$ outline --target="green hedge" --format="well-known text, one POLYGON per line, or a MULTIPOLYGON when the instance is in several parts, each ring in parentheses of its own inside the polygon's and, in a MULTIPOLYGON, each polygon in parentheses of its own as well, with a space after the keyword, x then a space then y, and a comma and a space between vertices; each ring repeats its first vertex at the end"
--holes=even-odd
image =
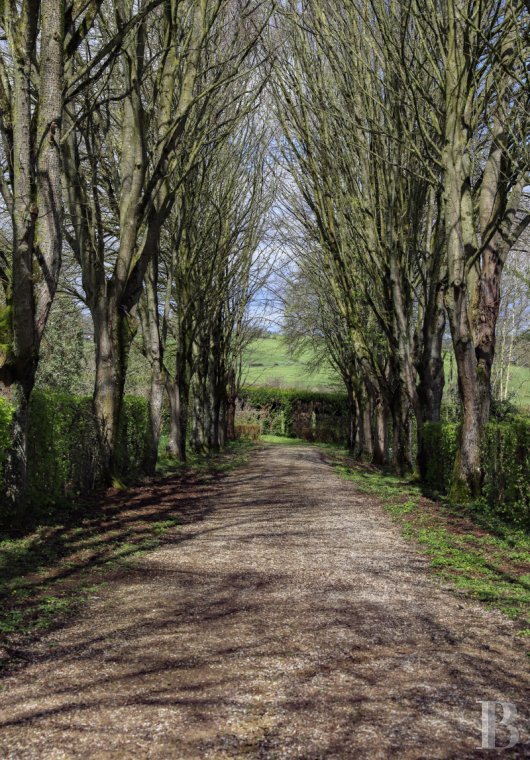
POLYGON ((347 396, 342 393, 326 393, 289 389, 280 389, 268 387, 251 387, 240 390, 239 399, 246 405, 257 411, 263 434, 269 434, 303 438, 313 441, 330 442, 343 442, 348 440, 348 427, 347 396))
POLYGON ((488 503, 495 506, 495 511, 502 517, 530 527, 530 419, 518 418, 514 421, 488 425, 482 447, 483 474, 482 495, 488 503))
POLYGON ((28 499, 30 503, 45 507, 69 496, 89 490, 88 483, 95 484, 99 479, 99 462, 97 452, 97 441, 91 413, 91 403, 89 398, 78 398, 64 394, 35 391, 32 395, 30 404, 28 440, 28 499))
POLYGON ((3 475, 10 443, 11 420, 12 416, 12 409, 8 402, 1 398, 0 399, 0 492, 4 491, 3 475))
POLYGON ((274 406, 286 407, 296 403, 320 403, 324 404, 329 413, 335 413, 339 414, 344 412, 347 402, 346 394, 337 392, 326 393, 293 389, 279 389, 265 386, 263 387, 244 387, 240 392, 239 397, 257 408, 264 408, 274 406))
POLYGON ((147 452, 147 437, 149 425, 149 415, 148 402, 143 397, 125 396, 120 421, 117 457, 117 463, 119 472, 123 477, 136 479, 143 474, 147 452))
MULTIPOLYGON (((517 418, 513 421, 499 423, 492 422, 487 425, 482 445, 481 459, 483 472, 482 489, 482 499, 500 516, 518 524, 530 526, 530 418, 517 418)), ((424 427, 424 442, 426 450, 426 483, 432 488, 445 493, 450 490, 452 474, 458 439, 459 427, 455 424, 445 424, 427 423, 424 427)))
MULTIPOLYGON (((36 391, 31 395, 28 437, 28 502, 39 507, 48 507, 92 490, 102 481, 102 470, 91 399, 87 397, 76 397, 65 394, 36 391)), ((148 413, 147 401, 134 397, 124 397, 118 444, 118 467, 123 479, 136 479, 142 472, 145 459, 148 413)), ((2 404, 0 408, 0 464, 5 463, 5 455, 9 442, 9 417, 2 404)))
POLYGON ((450 489, 458 439, 459 426, 454 423, 426 423, 423 427, 423 444, 425 448, 425 481, 430 487, 443 493, 448 493, 450 489))

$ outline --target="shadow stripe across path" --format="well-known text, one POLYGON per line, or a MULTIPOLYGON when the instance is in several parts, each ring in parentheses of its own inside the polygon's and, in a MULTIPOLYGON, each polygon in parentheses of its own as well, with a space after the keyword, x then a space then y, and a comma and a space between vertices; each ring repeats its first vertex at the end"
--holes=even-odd
POLYGON ((257 451, 251 462, 210 489, 203 519, 183 525, 177 539, 138 559, 125 577, 113 582, 63 629, 44 636, 32 663, 3 680, 0 695, 0 757, 17 759, 126 758, 294 758, 302 760, 325 758, 447 758, 528 756, 521 744, 508 754, 480 750, 480 700, 504 700, 516 704, 524 740, 530 741, 528 660, 506 617, 455 597, 431 579, 426 561, 403 539, 376 499, 357 492, 353 483, 340 480, 314 447, 270 446, 257 451))

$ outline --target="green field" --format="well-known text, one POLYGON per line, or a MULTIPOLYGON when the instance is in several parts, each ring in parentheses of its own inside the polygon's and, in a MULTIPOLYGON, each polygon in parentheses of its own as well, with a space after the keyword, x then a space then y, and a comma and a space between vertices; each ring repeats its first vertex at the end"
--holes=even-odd
POLYGON ((309 372, 307 365, 312 359, 312 352, 306 351, 295 357, 290 354, 287 344, 280 334, 258 339, 251 344, 244 355, 243 380, 244 385, 265 386, 271 386, 285 388, 296 388, 308 390, 334 390, 340 387, 340 380, 329 366, 322 366, 315 372, 309 372))
POLYGON ((511 371, 511 375, 509 385, 509 391, 514 394, 514 398, 516 405, 526 409, 528 411, 530 411, 530 369, 525 367, 517 367, 513 366, 511 371))
MULTIPOLYGON (((306 351, 299 355, 292 356, 282 335, 270 335, 269 337, 257 339, 249 347, 244 356, 243 381, 245 385, 259 385, 320 391, 341 389, 341 380, 329 366, 320 366, 316 372, 309 372, 308 365, 313 357, 310 351, 306 351)), ((522 367, 512 367, 509 386, 515 405, 525 409, 530 409, 530 369, 522 367)), ((456 385, 456 366, 447 353, 445 362, 446 374, 446 390, 456 385)))

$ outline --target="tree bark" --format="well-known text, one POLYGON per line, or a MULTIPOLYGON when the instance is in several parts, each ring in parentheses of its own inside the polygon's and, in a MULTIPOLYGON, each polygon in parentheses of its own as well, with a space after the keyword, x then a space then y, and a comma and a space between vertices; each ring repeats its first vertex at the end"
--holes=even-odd
POLYGON ((167 381, 166 387, 170 404, 170 429, 168 445, 168 453, 177 459, 182 462, 186 462, 187 456, 187 435, 188 419, 189 387, 183 382, 167 381))
POLYGON ((96 350, 96 370, 93 403, 105 479, 109 483, 120 482, 121 474, 117 448, 119 427, 130 347, 134 336, 135 326, 124 313, 117 308, 113 300, 104 299, 93 312, 94 324, 94 335, 96 350))
POLYGON ((380 393, 375 401, 376 423, 376 431, 374 441, 374 454, 373 458, 374 464, 381 466, 388 464, 388 424, 387 422, 388 410, 383 397, 380 393))
POLYGON ((410 444, 410 425, 411 407, 409 397, 401 387, 396 393, 395 397, 391 410, 393 425, 393 465, 397 473, 401 476, 407 475, 413 471, 410 444))
POLYGON ((154 364, 151 371, 151 376, 149 398, 149 418, 148 441, 146 456, 145 469, 147 474, 154 475, 156 471, 162 423, 162 413, 165 389, 165 384, 163 376, 159 366, 154 364))
POLYGON ((346 382, 347 396, 348 426, 348 447, 350 452, 354 453, 356 445, 357 425, 357 412, 354 388, 352 382, 346 382))
POLYGON ((519 222, 517 215, 524 186, 527 182, 527 166, 519 165, 512 143, 510 118, 512 108, 517 115, 518 103, 514 97, 515 79, 510 70, 514 57, 514 36, 508 33, 497 53, 505 63, 496 70, 495 97, 491 114, 491 140, 480 183, 473 188, 474 168, 470 153, 474 149, 473 110, 477 96, 476 65, 465 52, 477 43, 478 30, 471 28, 461 0, 452 0, 448 5, 448 47, 446 69, 446 104, 445 147, 443 152, 445 228, 447 242, 448 286, 445 298, 458 370, 460 394, 463 406, 463 420, 454 471, 452 496, 461 500, 479 495, 481 483, 480 447, 485 426, 489 418, 491 399, 491 371, 495 350, 495 331, 499 311, 501 274, 508 252, 530 221, 528 213, 519 222))
POLYGON ((368 394, 362 407, 362 456, 367 461, 372 462, 374 453, 373 428, 373 404, 371 396, 368 394))
POLYGON ((442 345, 445 326, 444 294, 442 289, 438 288, 430 316, 425 317, 423 331, 422 350, 418 370, 419 377, 418 390, 418 395, 424 421, 435 422, 440 422, 444 386, 445 382, 444 366, 442 352, 442 345))
POLYGON ((150 366, 149 415, 148 441, 145 464, 146 474, 155 475, 160 439, 162 411, 165 386, 165 373, 163 361, 164 353, 164 348, 160 325, 158 290, 159 286, 158 269, 158 252, 151 261, 145 278, 144 293, 139 305, 139 312, 142 329, 144 352, 150 366))
POLYGON ((235 370, 231 369, 228 376, 228 390, 226 406, 226 437, 227 441, 232 441, 236 439, 235 426, 236 407, 237 401, 236 376, 235 370))
POLYGON ((445 300, 450 325, 458 372, 460 393, 464 409, 464 415, 453 479, 454 487, 457 492, 477 494, 480 482, 480 441, 483 424, 482 412, 476 380, 477 366, 474 343, 468 316, 473 307, 473 280, 477 277, 476 263, 469 269, 467 264, 475 258, 478 246, 473 218, 473 203, 470 174, 469 144, 471 137, 471 116, 473 85, 472 74, 465 56, 464 31, 465 18, 460 7, 460 0, 451 0, 448 6, 448 49, 446 65, 446 106, 445 145, 442 158, 444 170, 444 208, 449 282, 445 300))
POLYGON ((7 295, 7 306, 11 333, 6 356, 0 356, 0 382, 7 387, 12 386, 16 408, 13 419, 13 447, 8 457, 6 477, 7 497, 12 506, 18 507, 23 504, 27 482, 27 441, 29 404, 37 370, 40 345, 57 286, 61 263, 62 237, 61 134, 63 107, 64 53, 64 0, 23 0, 19 13, 14 3, 6 3, 4 10, 7 39, 14 61, 14 74, 11 110, 12 126, 12 150, 8 160, 12 162, 12 219, 13 223, 12 286, 7 295), (40 17, 39 82, 37 90, 37 110, 36 129, 32 123, 32 70, 37 48, 39 13, 40 17))

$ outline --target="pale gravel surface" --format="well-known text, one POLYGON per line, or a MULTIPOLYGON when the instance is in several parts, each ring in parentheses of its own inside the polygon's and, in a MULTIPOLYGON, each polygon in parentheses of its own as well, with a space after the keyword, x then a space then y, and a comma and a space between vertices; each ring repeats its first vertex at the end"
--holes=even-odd
MULTIPOLYGON (((515 703, 530 729, 528 660, 510 622, 500 614, 458 599, 438 585, 412 544, 405 542, 376 500, 356 492, 354 484, 340 480, 313 447, 268 447, 256 453, 251 463, 221 481, 205 498, 214 499, 203 519, 183 526, 176 539, 136 561, 133 570, 94 597, 79 617, 35 645, 31 663, 4 679, 0 700, 0 759, 141 758, 298 758, 428 758, 511 757, 515 754, 479 751, 480 699, 504 699, 515 703)), ((516 756, 530 756, 520 744, 516 756)))

